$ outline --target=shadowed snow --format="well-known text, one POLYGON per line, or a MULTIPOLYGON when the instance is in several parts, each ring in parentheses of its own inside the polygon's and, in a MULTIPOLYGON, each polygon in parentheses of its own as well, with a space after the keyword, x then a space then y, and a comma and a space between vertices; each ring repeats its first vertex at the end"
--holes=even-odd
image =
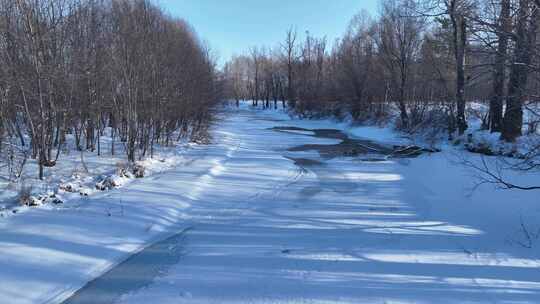
MULTIPOLYGON (((520 217, 524 216, 526 225, 532 225, 540 219, 537 194, 480 188, 470 196, 467 190, 473 181, 468 171, 451 163, 449 153, 439 153, 406 160, 390 159, 374 162, 354 157, 325 158, 312 151, 290 151, 292 147, 307 145, 335 145, 343 139, 318 137, 305 130, 339 129, 340 124, 330 121, 293 121, 284 113, 243 109, 230 111, 213 130, 215 142, 207 147, 194 147, 184 154, 187 165, 130 184, 121 190, 70 203, 56 210, 35 210, 0 222, 0 282, 0 303, 57 303, 85 284, 149 242, 168 236, 187 227, 194 227, 170 247, 167 242, 158 243, 158 253, 151 247, 119 266, 81 291, 99 304, 113 299, 117 303, 512 303, 536 303, 540 297, 540 262, 537 249, 524 248, 520 217), (292 131, 277 132, 271 128, 285 125, 297 127, 292 131)), ((365 133, 392 138, 389 129, 369 129, 365 133)), ((353 134, 361 135, 362 127, 357 127, 353 134)))

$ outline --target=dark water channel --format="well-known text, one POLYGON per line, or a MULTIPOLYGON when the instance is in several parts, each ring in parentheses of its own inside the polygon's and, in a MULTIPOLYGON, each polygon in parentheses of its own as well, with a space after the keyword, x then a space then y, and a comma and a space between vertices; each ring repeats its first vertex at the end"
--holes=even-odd
POLYGON ((165 275, 167 270, 174 265, 180 262, 181 257, 184 256, 182 244, 189 228, 183 230, 175 235, 148 247, 124 261, 100 277, 88 283, 62 304, 112 304, 119 300, 121 296, 138 290, 151 284, 155 278, 165 275))
POLYGON ((371 140, 363 139, 352 139, 341 130, 333 129, 309 129, 287 126, 273 127, 273 131, 298 134, 319 138, 336 139, 342 141, 337 144, 306 144, 293 147, 286 150, 290 152, 317 151, 322 158, 326 159, 330 159, 338 157, 358 157, 362 160, 369 161, 378 161, 385 160, 389 158, 412 158, 417 157, 424 153, 438 152, 437 151, 416 146, 406 146, 382 144, 371 140), (295 131, 310 132, 305 134, 301 133, 295 133, 295 131))

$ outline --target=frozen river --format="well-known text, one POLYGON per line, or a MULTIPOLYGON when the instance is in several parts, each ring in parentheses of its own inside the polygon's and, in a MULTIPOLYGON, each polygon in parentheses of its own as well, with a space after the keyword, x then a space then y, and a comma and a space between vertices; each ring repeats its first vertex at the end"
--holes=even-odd
MULTIPOLYGON (((167 180, 167 187, 178 183, 183 199, 189 199, 185 222, 177 235, 150 246, 88 284, 64 304, 95 303, 418 303, 524 303, 540 298, 540 274, 537 261, 511 248, 498 250, 497 236, 487 232, 492 226, 475 225, 468 217, 438 213, 436 204, 451 204, 450 197, 429 188, 429 174, 438 170, 427 163, 418 168, 413 165, 432 157, 444 162, 442 156, 420 156, 417 160, 399 156, 400 148, 360 139, 352 140, 344 133, 308 122, 297 121, 293 124, 280 116, 241 109, 233 115, 225 115, 214 130, 214 144, 191 151, 193 166, 207 170, 192 170, 181 167, 159 178, 167 180)), ((160 190, 158 180, 153 182, 155 192, 160 190)))

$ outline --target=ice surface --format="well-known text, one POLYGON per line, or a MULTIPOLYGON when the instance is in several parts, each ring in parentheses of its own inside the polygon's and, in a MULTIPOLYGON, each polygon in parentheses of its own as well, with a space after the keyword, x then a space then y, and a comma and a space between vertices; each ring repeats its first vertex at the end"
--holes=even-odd
MULTIPOLYGON (((185 165, 131 183, 120 189, 83 198, 71 199, 63 207, 32 209, 22 215, 0 220, 0 303, 56 303, 152 241, 163 238, 187 227, 192 227, 182 242, 182 258, 159 275, 142 275, 139 280, 153 279, 141 289, 137 276, 133 273, 134 287, 120 298, 118 303, 486 303, 536 303, 540 299, 539 242, 534 243, 530 250, 522 227, 537 232, 540 222, 539 193, 497 190, 490 186, 482 186, 471 192, 474 181, 472 172, 454 162, 456 151, 448 150, 410 160, 363 161, 352 157, 323 160, 315 153, 285 151, 292 146, 326 142, 309 134, 274 132, 271 127, 287 125, 311 129, 325 128, 346 129, 346 125, 329 120, 313 121, 290 119, 285 113, 244 109, 231 110, 213 130, 214 143, 208 146, 197 146, 183 154, 185 165), (308 159, 299 167, 293 157, 308 159)), ((384 141, 400 139, 392 130, 356 127, 352 132, 357 136, 384 141)), ((538 180, 537 175, 515 175, 516 179, 525 182, 538 180)), ((479 157, 471 154, 473 162, 479 157)))

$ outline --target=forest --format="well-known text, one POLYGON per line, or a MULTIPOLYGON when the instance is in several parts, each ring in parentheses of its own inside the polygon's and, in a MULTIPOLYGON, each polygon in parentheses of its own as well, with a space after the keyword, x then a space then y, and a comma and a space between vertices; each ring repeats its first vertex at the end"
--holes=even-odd
POLYGON ((44 168, 53 167, 61 160, 67 136, 73 137, 78 151, 96 151, 100 156, 103 142, 99 139, 105 134, 112 139, 109 150, 113 153, 124 153, 130 162, 152 154, 155 144, 168 145, 182 137, 197 138, 205 134, 212 116, 211 109, 218 99, 217 70, 208 46, 200 40, 190 25, 183 20, 169 16, 148 0, 49 0, 43 1, 1 0, 0 8, 0 167, 9 171, 9 180, 17 180, 27 160, 35 159, 39 165, 39 177, 43 178, 44 168), (117 152, 114 147, 117 142, 122 143, 123 151, 117 152))
POLYGON ((475 117, 482 120, 481 129, 500 133, 502 141, 513 142, 523 134, 537 133, 540 116, 538 109, 540 59, 538 45, 540 1, 532 0, 382 0, 379 6, 379 12, 375 17, 365 11, 359 13, 351 20, 344 36, 334 41, 327 41, 326 37, 315 37, 308 32, 302 34, 294 27, 287 31, 282 42, 275 46, 256 46, 233 58, 226 65, 224 71, 227 80, 226 95, 231 100, 253 100, 253 104, 267 108, 276 107, 280 101, 299 115, 306 117, 335 116, 340 117, 349 115, 358 122, 383 122, 396 115, 395 123, 398 129, 411 134, 428 131, 430 136, 441 135, 454 139, 468 133, 468 119, 475 117), (470 105, 483 106, 480 110, 470 105))

